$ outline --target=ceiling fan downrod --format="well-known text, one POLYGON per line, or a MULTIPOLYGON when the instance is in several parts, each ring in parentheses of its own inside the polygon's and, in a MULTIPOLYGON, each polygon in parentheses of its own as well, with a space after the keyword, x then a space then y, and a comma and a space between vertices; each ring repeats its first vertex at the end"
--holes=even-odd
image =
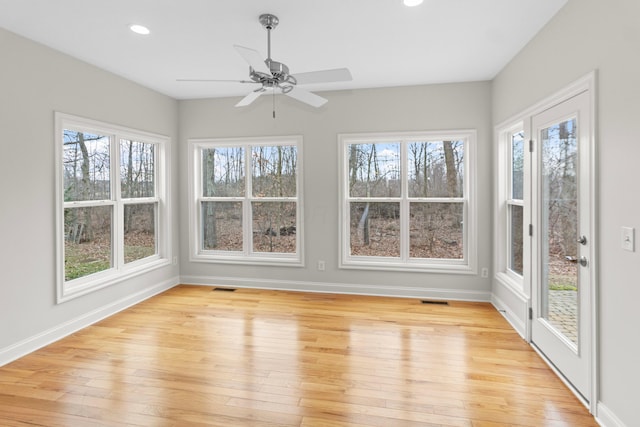
POLYGON ((263 14, 259 16, 259 21, 262 25, 267 31, 267 39, 268 43, 267 60, 271 62, 271 30, 275 29, 279 23, 279 19, 275 15, 269 14, 263 14))
POLYGON ((271 58, 271 31, 277 27, 279 20, 277 16, 270 14, 263 14, 259 16, 259 21, 267 31, 267 51, 268 49, 267 59, 264 61, 271 74, 265 74, 251 69, 250 78, 257 83, 262 83, 263 88, 279 89, 285 94, 291 91, 297 83, 296 79, 289 74, 289 70, 286 65, 271 58))

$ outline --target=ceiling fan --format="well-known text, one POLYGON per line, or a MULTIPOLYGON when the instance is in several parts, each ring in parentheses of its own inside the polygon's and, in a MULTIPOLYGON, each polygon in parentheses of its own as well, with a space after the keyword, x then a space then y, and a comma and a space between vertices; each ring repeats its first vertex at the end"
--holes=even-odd
POLYGON ((178 79, 178 81, 215 82, 232 82, 260 84, 259 88, 251 92, 238 102, 235 106, 240 107, 250 105, 261 95, 269 90, 273 91, 274 97, 277 90, 290 97, 314 107, 322 107, 328 100, 299 87, 299 85, 345 81, 353 80, 350 71, 346 68, 331 69, 294 74, 290 74, 289 69, 286 65, 271 58, 271 31, 277 27, 279 20, 274 14, 263 14, 259 16, 259 21, 267 31, 267 45, 268 51, 267 58, 263 60, 261 54, 256 50, 237 45, 233 46, 249 65, 249 80, 223 80, 201 79, 178 79))

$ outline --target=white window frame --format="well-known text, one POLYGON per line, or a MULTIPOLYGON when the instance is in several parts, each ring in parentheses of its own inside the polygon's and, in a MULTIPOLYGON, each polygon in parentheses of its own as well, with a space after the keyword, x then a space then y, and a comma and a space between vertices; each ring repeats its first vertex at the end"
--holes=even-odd
POLYGON ((168 191, 168 164, 166 160, 170 146, 168 137, 63 113, 56 112, 55 117, 56 211, 56 223, 57 303, 62 303, 162 267, 171 264, 170 217, 168 191), (65 281, 65 249, 64 208, 76 207, 108 206, 114 206, 111 231, 112 253, 112 267, 108 269, 71 280, 65 281), (63 150, 63 133, 66 129, 103 135, 110 138, 110 200, 64 202, 63 150), (119 148, 121 140, 133 140, 155 145, 155 186, 154 197, 131 199, 122 199, 120 191, 120 152, 119 148), (124 206, 133 203, 156 203, 155 234, 156 253, 151 256, 128 263, 124 261, 124 232, 123 228, 124 206))
MULTIPOLYGON (((460 130, 345 134, 338 134, 339 172, 339 269, 350 269, 434 272, 434 273, 477 274, 477 248, 476 165, 477 131, 472 129, 460 130), (455 198, 455 202, 463 198, 464 213, 463 218, 463 259, 432 259, 410 258, 408 251, 409 230, 408 221, 409 204, 412 199, 408 199, 407 148, 408 142, 425 141, 464 141, 464 185, 462 198, 455 198), (349 158, 348 145, 353 144, 368 144, 391 141, 401 143, 401 197, 391 199, 371 198, 370 201, 394 201, 400 203, 400 227, 401 253, 400 257, 352 256, 350 245, 350 214, 349 203, 358 199, 349 197, 348 178, 349 158)), ((448 202, 447 198, 432 198, 430 202, 448 202)))
POLYGON ((303 242, 304 233, 303 218, 303 182, 302 145, 303 139, 301 135, 286 136, 218 138, 188 139, 188 168, 190 172, 188 181, 189 201, 189 253, 191 262, 261 265, 273 265, 299 267, 304 267, 303 242), (253 196, 251 191, 252 163, 246 159, 251 153, 251 147, 262 146, 277 146, 280 145, 296 146, 297 159, 296 166, 296 196, 279 198, 257 197, 253 196), (276 200, 296 202, 296 253, 280 253, 254 252, 252 248, 252 232, 253 228, 251 210, 251 202, 276 200), (213 197, 203 197, 202 178, 202 149, 220 147, 245 147, 245 178, 246 184, 244 196, 219 198, 213 197), (203 249, 202 238, 202 222, 200 205, 202 201, 217 201, 215 200, 242 202, 243 251, 220 251, 203 249))
POLYGON ((529 195, 530 185, 528 177, 530 160, 529 145, 530 134, 527 123, 522 119, 497 127, 496 132, 498 143, 497 198, 496 232, 498 245, 496 249, 496 276, 498 280, 515 290, 520 294, 525 294, 529 291, 525 288, 524 277, 524 270, 528 268, 528 262, 530 251, 526 237, 529 221, 529 206, 524 202, 529 195), (523 274, 521 275, 509 268, 511 253, 512 232, 509 214, 509 208, 514 205, 523 207, 523 274), (523 200, 515 200, 511 197, 513 193, 512 184, 512 136, 523 131, 524 139, 523 180, 523 200))

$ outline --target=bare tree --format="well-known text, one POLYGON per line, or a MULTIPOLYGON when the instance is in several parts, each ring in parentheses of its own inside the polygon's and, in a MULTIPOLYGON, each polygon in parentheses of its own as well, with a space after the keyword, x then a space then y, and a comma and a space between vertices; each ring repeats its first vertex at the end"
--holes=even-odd
MULTIPOLYGON (((203 232, 204 244, 204 248, 210 249, 217 247, 217 241, 216 206, 216 202, 207 202, 204 217, 204 228, 203 232)), ((211 196, 215 195, 215 172, 216 152, 215 148, 204 150, 203 162, 204 166, 203 183, 205 187, 205 196, 211 196)))

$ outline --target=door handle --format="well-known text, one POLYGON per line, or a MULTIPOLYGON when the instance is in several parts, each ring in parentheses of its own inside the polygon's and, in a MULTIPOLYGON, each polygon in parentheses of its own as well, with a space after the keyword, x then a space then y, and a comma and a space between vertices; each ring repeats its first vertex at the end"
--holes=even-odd
POLYGON ((580 257, 579 262, 581 266, 586 267, 588 265, 588 261, 586 257, 585 256, 581 256, 583 257, 580 257))
POLYGON ((587 244, 587 240, 586 236, 580 236, 577 241, 579 243, 582 245, 586 245, 587 244))

